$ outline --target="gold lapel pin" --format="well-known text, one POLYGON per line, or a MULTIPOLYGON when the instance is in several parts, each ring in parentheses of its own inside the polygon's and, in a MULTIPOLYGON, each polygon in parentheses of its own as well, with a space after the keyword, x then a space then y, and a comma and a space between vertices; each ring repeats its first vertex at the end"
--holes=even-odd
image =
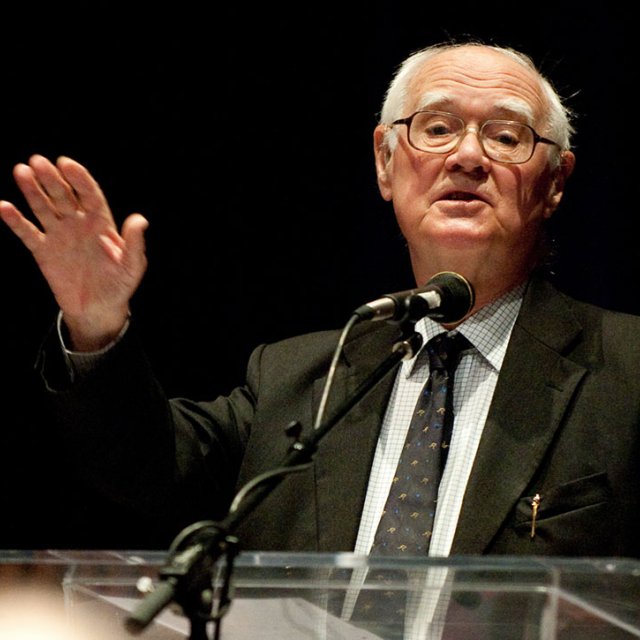
POLYGON ((540 494, 536 493, 531 502, 532 517, 531 521, 531 525, 530 538, 533 539, 536 534, 536 528, 537 516, 541 498, 540 494))

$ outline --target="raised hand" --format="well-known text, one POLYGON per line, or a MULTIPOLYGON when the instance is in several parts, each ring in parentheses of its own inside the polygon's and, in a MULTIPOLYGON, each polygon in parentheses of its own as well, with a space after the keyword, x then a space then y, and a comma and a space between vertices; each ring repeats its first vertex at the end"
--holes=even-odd
POLYGON ((31 252, 50 287, 62 312, 74 349, 86 351, 99 349, 109 343, 123 327, 129 312, 129 302, 140 283, 147 266, 143 233, 149 224, 141 214, 131 214, 123 223, 121 233, 117 229, 107 201, 99 185, 84 166, 67 157, 61 157, 54 164, 43 156, 33 155, 27 164, 17 164, 14 169, 14 178, 41 227, 31 221, 12 203, 0 200, 0 216, 31 252))

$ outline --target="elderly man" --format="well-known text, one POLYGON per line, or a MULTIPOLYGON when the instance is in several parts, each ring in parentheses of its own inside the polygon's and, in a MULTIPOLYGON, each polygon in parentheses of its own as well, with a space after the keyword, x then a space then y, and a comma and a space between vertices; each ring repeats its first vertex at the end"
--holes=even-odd
MULTIPOLYGON (((419 287, 441 272, 458 272, 474 286, 475 303, 466 315, 444 325, 427 316, 415 324, 425 343, 442 333, 466 338, 455 376, 452 435, 438 446, 448 450, 432 524, 419 523, 430 555, 487 554, 638 555, 638 423, 640 415, 640 320, 577 302, 560 293, 535 272, 545 257, 545 224, 560 202, 574 164, 567 113, 556 93, 525 56, 510 50, 476 44, 433 46, 406 59, 391 83, 374 137, 377 177, 382 198, 391 202, 409 249, 415 279, 419 287)), ((111 498, 181 526, 201 518, 223 518, 236 491, 253 478, 278 466, 292 443, 284 426, 297 420, 306 434, 313 428, 321 389, 339 339, 336 332, 316 333, 257 348, 250 361, 245 386, 210 402, 166 401, 135 338, 135 318, 129 318, 129 303, 146 269, 143 237, 147 220, 135 213, 117 231, 104 195, 86 169, 67 157, 54 163, 39 155, 15 167, 15 178, 42 228, 37 227, 7 201, 0 204, 2 218, 33 254, 61 308, 57 330, 52 332, 39 362, 66 439, 88 481, 111 498)), ((427 349, 393 369, 321 441, 309 469, 286 479, 241 524, 237 532, 243 548, 369 552, 390 492, 416 402, 430 374, 421 356, 427 349)), ((395 323, 362 322, 349 334, 336 367, 330 403, 332 407, 370 377, 400 333, 395 323)), ((402 543, 390 551, 403 553, 402 543)))

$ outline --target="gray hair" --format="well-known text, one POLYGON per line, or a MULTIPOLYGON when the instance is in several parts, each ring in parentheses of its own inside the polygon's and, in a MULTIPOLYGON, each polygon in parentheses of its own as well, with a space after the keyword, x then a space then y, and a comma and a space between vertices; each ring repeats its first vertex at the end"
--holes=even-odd
MULTIPOLYGON (((551 83, 538 69, 531 58, 527 55, 511 48, 472 42, 470 43, 447 43, 432 45, 413 53, 400 64, 386 92, 380 116, 380 124, 390 125, 393 121, 410 114, 404 113, 411 83, 417 73, 429 59, 442 52, 463 47, 478 47, 493 50, 509 57, 533 72, 540 82, 541 89, 548 106, 545 125, 547 130, 544 135, 548 135, 560 145, 560 152, 571 149, 571 138, 574 131, 571 121, 573 114, 556 91, 551 83)), ((394 129, 388 129, 386 143, 391 151, 397 143, 397 135, 394 129)), ((558 159, 560 153, 556 153, 554 160, 558 159)))

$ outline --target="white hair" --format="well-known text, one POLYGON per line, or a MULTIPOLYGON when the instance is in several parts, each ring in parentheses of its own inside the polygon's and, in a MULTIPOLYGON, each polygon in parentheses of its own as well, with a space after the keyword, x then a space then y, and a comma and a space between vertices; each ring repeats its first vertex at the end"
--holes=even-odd
MULTIPOLYGON (((571 146, 571 138, 574 131, 571 121, 572 114, 547 78, 543 76, 529 56, 514 49, 510 48, 471 42, 473 43, 449 43, 432 45, 413 53, 400 64, 386 92, 380 115, 379 123, 389 125, 398 119, 410 115, 404 113, 413 79, 419 71, 429 59, 445 51, 463 47, 478 47, 493 50, 509 57, 533 72, 539 81, 542 93, 548 107, 544 125, 545 129, 544 135, 549 137, 559 144, 560 151, 570 150, 571 146)), ((390 150, 394 149, 397 142, 395 129, 391 128, 387 131, 386 142, 390 150)), ((555 159, 559 159, 559 153, 555 152, 555 159)))

